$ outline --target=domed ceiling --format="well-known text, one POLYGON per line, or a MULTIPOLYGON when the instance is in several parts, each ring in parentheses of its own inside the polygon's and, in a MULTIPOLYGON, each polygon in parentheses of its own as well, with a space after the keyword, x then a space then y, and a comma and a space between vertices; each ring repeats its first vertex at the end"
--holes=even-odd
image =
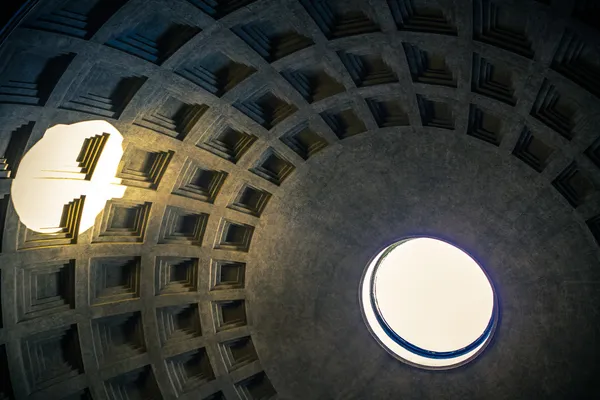
MULTIPOLYGON (((25 5, 18 28, 3 30, 0 57, 1 254, 0 399, 216 399, 239 400, 291 399, 599 399, 600 320, 600 11, 594 0, 356 0, 43 0, 25 5), (361 274, 373 255, 402 236, 420 234, 444 238, 467 250, 484 266, 495 285, 501 314, 492 342, 475 361, 450 371, 427 371, 397 361, 374 340, 362 319, 358 295, 361 274), (20 223, 10 192, 21 158, 53 125, 106 120, 123 134, 123 155, 116 175, 126 187, 124 197, 109 199, 91 229, 78 234, 82 201, 67 203, 59 233, 36 233, 20 223)), ((45 199, 32 188, 31 193, 43 208, 45 199)))

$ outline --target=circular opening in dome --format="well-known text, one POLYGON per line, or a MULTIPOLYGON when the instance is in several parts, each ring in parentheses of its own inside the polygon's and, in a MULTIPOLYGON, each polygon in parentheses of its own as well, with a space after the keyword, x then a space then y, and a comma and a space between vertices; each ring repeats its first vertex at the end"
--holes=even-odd
POLYGON ((447 369, 465 364, 481 353, 491 338, 497 322, 497 300, 492 284, 482 267, 467 253, 450 243, 430 237, 413 237, 398 241, 380 251, 369 263, 361 280, 360 297, 364 317, 372 333, 382 346, 396 357, 410 364, 430 369, 447 369))

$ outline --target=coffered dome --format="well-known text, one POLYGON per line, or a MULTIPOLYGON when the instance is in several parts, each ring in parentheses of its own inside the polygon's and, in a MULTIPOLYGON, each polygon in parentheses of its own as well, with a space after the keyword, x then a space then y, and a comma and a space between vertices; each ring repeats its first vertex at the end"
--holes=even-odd
MULTIPOLYGON (((0 33, 0 399, 63 399, 344 400, 357 399, 599 399, 600 314, 600 6, 593 0, 28 0, 0 33), (488 344, 472 362, 444 372, 427 370, 399 361, 378 343, 363 320, 359 289, 366 266, 380 250, 402 238, 417 236, 434 237, 457 245, 482 265, 494 286, 498 317, 488 344), (23 158, 53 126, 74 129, 83 121, 106 121, 124 137, 114 183, 124 188, 122 196, 111 195, 87 231, 80 219, 93 195, 82 195, 66 202, 54 230, 36 231, 19 219, 13 189, 23 158)), ((61 180, 91 180, 111 127, 86 135, 77 158, 65 156, 64 165, 40 167, 62 195, 61 180)), ((49 194, 30 184, 29 203, 49 208, 49 194)), ((57 144, 41 152, 56 152, 59 162, 65 149, 57 144)))

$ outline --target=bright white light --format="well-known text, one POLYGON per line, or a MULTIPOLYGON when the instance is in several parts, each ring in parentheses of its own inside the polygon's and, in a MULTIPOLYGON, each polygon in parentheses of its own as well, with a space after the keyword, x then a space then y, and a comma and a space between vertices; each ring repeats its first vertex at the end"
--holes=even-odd
POLYGON ((410 363, 429 368, 447 368, 461 364, 475 356, 489 341, 493 329, 488 329, 490 322, 495 323, 494 303, 495 297, 490 281, 477 263, 465 252, 445 242, 430 238, 414 238, 402 242, 386 254, 387 247, 375 257, 366 269, 361 286, 361 303, 366 321, 371 331, 381 344, 394 355, 410 363), (393 332, 412 345, 431 352, 457 352, 473 343, 483 335, 485 340, 465 354, 458 354, 450 358, 431 358, 417 353, 400 344, 388 335, 377 318, 378 314, 393 332), (371 289, 375 296, 378 310, 372 306, 371 289))
POLYGON ((61 231, 60 224, 64 206, 75 199, 85 196, 84 204, 78 233, 84 232, 94 224, 96 216, 100 213, 108 199, 123 197, 126 188, 120 184, 121 180, 115 177, 123 152, 122 146, 123 138, 119 131, 108 122, 99 120, 82 122, 70 125, 56 125, 47 130, 42 138, 23 156, 16 178, 12 181, 11 194, 13 203, 22 223, 31 230, 43 233, 55 233, 61 231), (96 164, 93 174, 87 179, 77 159, 86 139, 103 134, 109 135, 96 164))

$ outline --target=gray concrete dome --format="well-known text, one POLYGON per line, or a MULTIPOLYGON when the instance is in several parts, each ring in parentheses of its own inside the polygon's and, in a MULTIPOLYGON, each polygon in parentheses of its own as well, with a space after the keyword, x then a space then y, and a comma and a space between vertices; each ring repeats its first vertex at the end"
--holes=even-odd
POLYGON ((10 177, 0 179, 0 302, 0 399, 225 399, 229 400, 472 399, 599 399, 600 319, 600 60, 599 4, 592 0, 215 0, 33 0, 0 36, 0 157, 10 177), (383 246, 409 235, 433 235, 455 243, 479 260, 493 280, 500 304, 500 318, 492 341, 476 361, 449 371, 425 371, 397 361, 373 339, 362 319, 357 290, 366 263, 383 246), (11 184, 23 155, 51 126, 99 119, 112 123, 126 138, 118 175, 127 187, 124 198, 109 201, 91 229, 77 236, 77 204, 59 236, 32 233, 19 220, 11 200, 11 184))

